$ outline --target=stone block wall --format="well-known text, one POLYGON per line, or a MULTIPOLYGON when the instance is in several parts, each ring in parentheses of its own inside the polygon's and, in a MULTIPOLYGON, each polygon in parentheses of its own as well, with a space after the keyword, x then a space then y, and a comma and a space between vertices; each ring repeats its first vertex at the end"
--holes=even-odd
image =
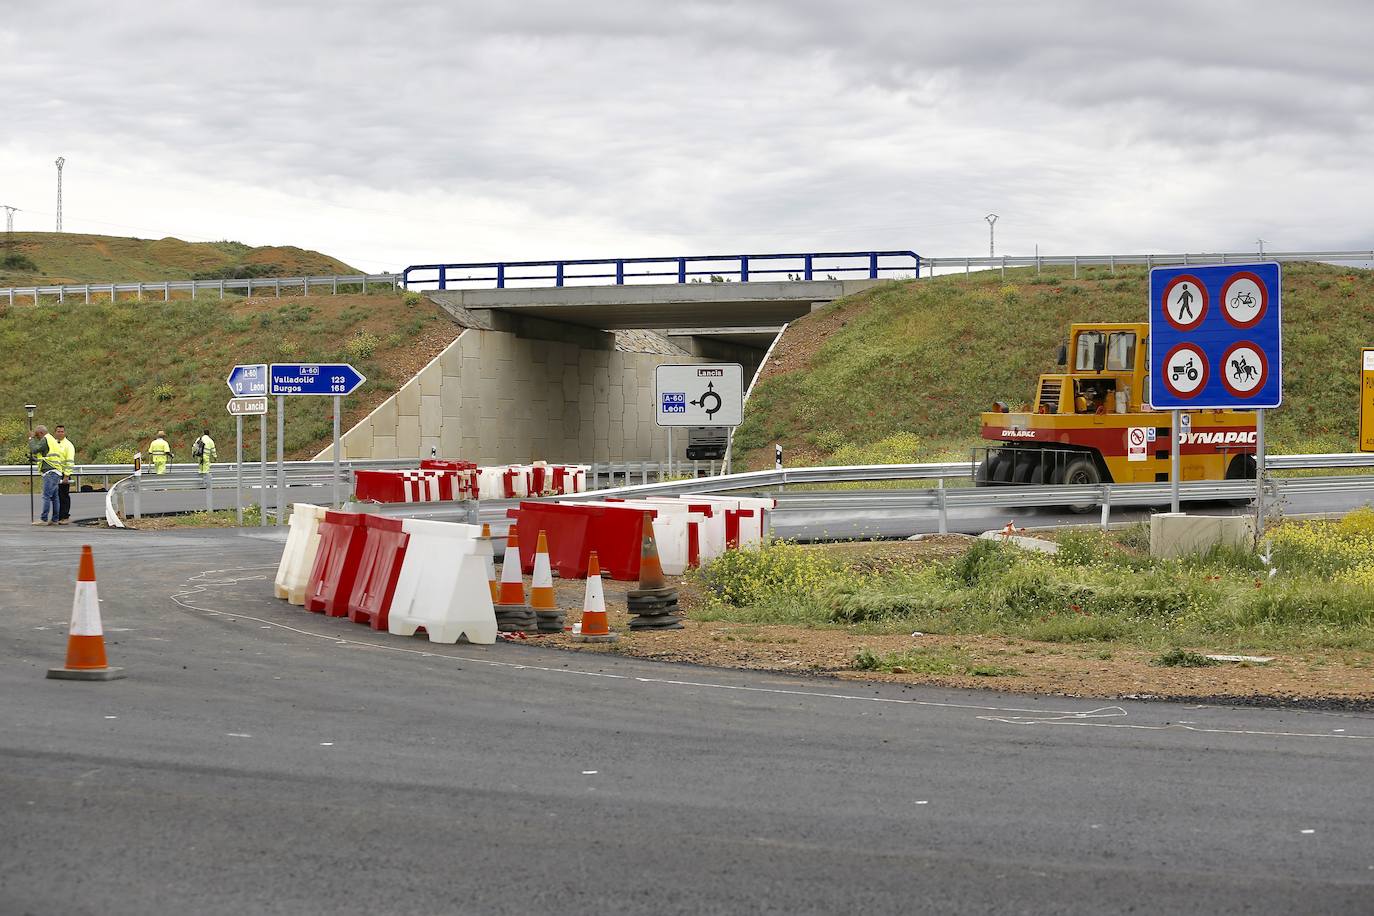
POLYGON ((574 343, 521 337, 511 333, 469 328, 405 385, 341 437, 344 458, 428 457, 434 448, 439 456, 493 464, 539 460, 579 462, 665 457, 666 431, 654 423, 654 370, 658 365, 708 362, 685 354, 585 348, 574 343))

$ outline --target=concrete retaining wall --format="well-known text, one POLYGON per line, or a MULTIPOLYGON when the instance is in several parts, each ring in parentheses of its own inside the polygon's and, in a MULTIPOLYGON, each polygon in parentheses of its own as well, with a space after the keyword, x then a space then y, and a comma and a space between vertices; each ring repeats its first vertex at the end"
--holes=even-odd
MULTIPOLYGON (((574 342, 529 338, 500 331, 469 328, 407 383, 341 438, 344 458, 428 457, 434 448, 439 456, 495 464, 536 460, 589 462, 666 456, 666 432, 653 422, 654 368, 660 364, 707 362, 678 352, 653 353, 586 347, 574 342)), ((326 459, 333 453, 327 448, 318 458, 326 459)))

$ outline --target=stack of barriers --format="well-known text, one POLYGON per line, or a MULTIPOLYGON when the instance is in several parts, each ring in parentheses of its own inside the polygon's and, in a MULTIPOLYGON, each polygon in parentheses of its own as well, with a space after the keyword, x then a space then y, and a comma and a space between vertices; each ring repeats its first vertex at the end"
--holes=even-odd
POLYGON ((416 519, 393 519, 360 513, 336 512, 311 504, 296 503, 275 582, 274 593, 316 612, 348 619, 399 635, 412 635, 422 629, 432 642, 454 643, 462 636, 472 643, 495 643, 497 630, 486 570, 492 551, 491 537, 483 537, 481 526, 416 519))

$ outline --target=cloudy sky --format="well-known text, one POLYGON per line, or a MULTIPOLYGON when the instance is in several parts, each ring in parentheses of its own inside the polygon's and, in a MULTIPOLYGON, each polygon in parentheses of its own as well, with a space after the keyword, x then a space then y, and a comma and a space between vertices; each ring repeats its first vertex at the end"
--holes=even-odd
POLYGON ((373 271, 432 261, 890 248, 953 256, 987 252, 987 213, 997 213, 998 254, 1223 250, 1342 248, 1374 248, 1374 8, 1364 2, 924 2, 893 0, 638 3, 621 0, 485 2, 226 0, 15 0, 0 15, 0 203, 21 207, 15 229, 52 229, 57 155, 66 157, 64 222, 67 231, 311 246, 373 271))

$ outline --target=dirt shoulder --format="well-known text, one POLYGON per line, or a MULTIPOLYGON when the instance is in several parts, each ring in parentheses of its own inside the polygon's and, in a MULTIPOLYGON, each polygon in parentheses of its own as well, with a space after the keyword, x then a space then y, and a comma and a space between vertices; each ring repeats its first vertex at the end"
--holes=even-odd
MULTIPOLYGON (((532 640, 554 648, 587 652, 613 652, 640 658, 719 667, 834 677, 846 680, 926 685, 1072 697, 1182 699, 1274 705, 1331 706, 1374 710, 1374 658, 1360 651, 1326 650, 1277 655, 1268 664, 1232 663, 1196 668, 1151 665, 1158 652, 1116 643, 1059 644, 988 636, 868 633, 857 626, 829 628, 693 620, 691 611, 700 603, 689 582, 676 579, 686 617, 681 631, 629 632, 624 598, 630 584, 606 581, 607 606, 612 628, 620 633, 620 641, 608 646, 573 643, 566 633, 532 640), (955 657, 967 662, 960 668, 1015 672, 989 676, 949 673, 863 671, 854 668, 855 657, 863 648, 881 654, 920 649, 936 657, 955 657)), ((560 605, 568 610, 568 626, 579 620, 584 585, 580 580, 555 583, 560 605)), ((901 543, 873 562, 891 562, 893 552, 911 553, 921 548, 901 543)), ((937 543, 930 546, 942 552, 958 548, 937 543)), ((1196 646, 1194 652, 1213 653, 1213 647, 1196 646)))

